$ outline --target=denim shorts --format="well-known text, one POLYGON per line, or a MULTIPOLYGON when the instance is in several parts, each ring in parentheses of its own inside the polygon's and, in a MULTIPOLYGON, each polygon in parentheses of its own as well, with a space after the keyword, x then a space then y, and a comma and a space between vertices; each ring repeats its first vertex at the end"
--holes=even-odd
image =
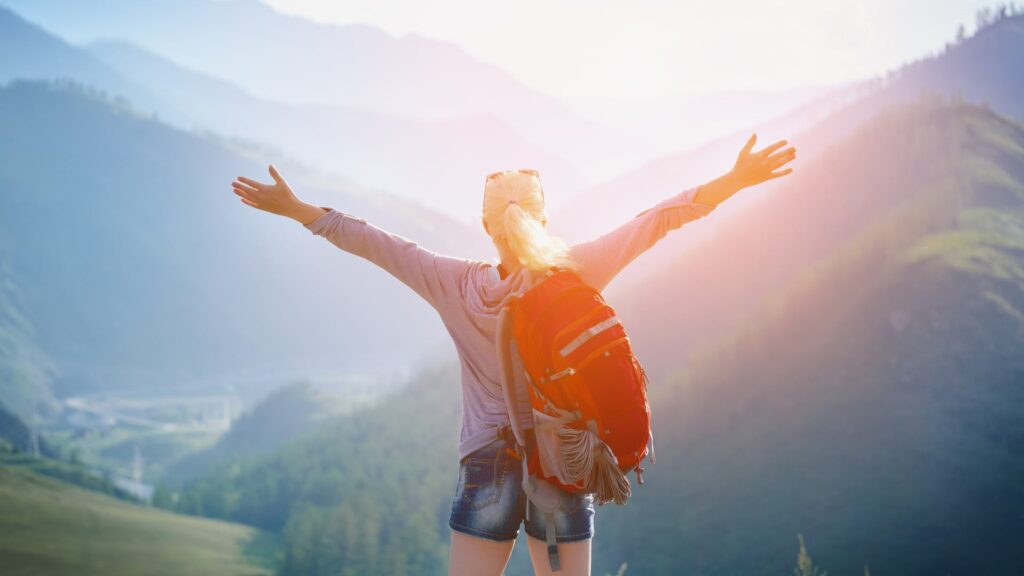
MULTIPOLYGON (((525 522, 526 534, 544 541, 546 534, 543 514, 532 502, 528 503, 521 486, 523 474, 522 461, 508 453, 509 444, 498 436, 493 442, 465 456, 460 462, 457 488, 452 504, 449 526, 456 531, 497 541, 513 540, 518 536, 520 524, 525 522), (527 503, 530 507, 528 522, 525 517, 527 503)), ((592 538, 594 534, 594 494, 581 494, 562 491, 561 508, 554 513, 557 542, 569 542, 592 538)))

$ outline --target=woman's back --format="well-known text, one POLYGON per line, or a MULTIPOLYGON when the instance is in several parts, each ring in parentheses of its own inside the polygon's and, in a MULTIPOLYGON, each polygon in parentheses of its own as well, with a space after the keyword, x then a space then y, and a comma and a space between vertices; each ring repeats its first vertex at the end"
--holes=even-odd
MULTIPOLYGON (((498 360, 495 347, 495 333, 498 313, 512 295, 526 291, 544 272, 520 267, 504 275, 498 267, 487 262, 437 254, 402 236, 385 231, 361 218, 325 206, 326 213, 304 226, 313 233, 326 238, 340 248, 375 263, 409 286, 437 310, 456 347, 460 363, 463 409, 463 417, 458 447, 461 458, 495 439, 498 426, 510 422, 500 385, 498 360)), ((629 263, 672 230, 711 211, 712 207, 694 203, 697 188, 690 188, 641 213, 618 228, 596 239, 569 247, 569 254, 578 266, 577 272, 585 282, 601 290, 629 263)), ((516 382, 524 427, 533 426, 524 382, 519 377, 516 382)))

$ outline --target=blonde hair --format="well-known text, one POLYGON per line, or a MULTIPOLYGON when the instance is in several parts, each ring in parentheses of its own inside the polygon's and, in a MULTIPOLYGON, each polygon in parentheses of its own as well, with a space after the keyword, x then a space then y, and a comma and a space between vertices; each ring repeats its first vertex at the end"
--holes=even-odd
POLYGON ((492 174, 486 178, 483 205, 483 217, 494 243, 503 243, 522 266, 531 270, 546 270, 554 266, 576 269, 576 265, 570 258, 568 248, 564 241, 550 234, 545 227, 546 219, 544 196, 538 173, 532 170, 509 170, 492 174))

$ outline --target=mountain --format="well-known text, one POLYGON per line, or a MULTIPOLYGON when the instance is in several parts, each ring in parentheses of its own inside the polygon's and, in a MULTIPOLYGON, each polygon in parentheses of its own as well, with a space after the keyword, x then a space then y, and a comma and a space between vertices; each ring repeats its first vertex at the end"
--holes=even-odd
POLYGON ((270 455, 239 463, 227 461, 208 475, 185 483, 184 489, 161 488, 154 497, 154 503, 183 512, 230 519, 281 534, 285 546, 281 574, 442 574, 447 564, 447 518, 457 478, 458 458, 455 448, 458 433, 459 403, 457 363, 446 363, 425 369, 402 391, 369 409, 329 420, 315 432, 287 444, 270 455))
MULTIPOLYGON (((241 392, 293 377, 306 377, 328 385, 362 372, 376 377, 401 375, 423 354, 445 350, 446 336, 436 312, 400 283, 367 262, 343 252, 298 225, 242 206, 227 185, 239 174, 265 175, 265 165, 252 162, 253 150, 176 130, 80 89, 19 82, 0 91, 0 245, 8 247, 9 272, 18 285, 22 313, 33 323, 35 344, 55 363, 54 390, 61 395, 122 388, 178 390, 236 385, 241 392)), ((396 233, 415 238, 431 249, 473 257, 487 254, 485 237, 425 208, 339 181, 332 182, 297 166, 281 166, 304 198, 357 214, 396 233)))
POLYGON ((34 80, 73 79, 117 95, 130 96, 138 105, 146 107, 161 106, 159 99, 81 50, 33 25, 5 7, 0 6, 0 85, 17 79, 34 80))
POLYGON ((784 117, 794 112, 805 115, 809 107, 849 90, 853 86, 815 86, 775 90, 734 90, 683 92, 647 98, 598 98, 574 99, 568 102, 578 112, 597 121, 640 134, 648 141, 650 152, 645 159, 694 149, 710 141, 731 135, 774 118, 784 117))
POLYGON ((128 0, 111 0, 87 5, 67 0, 38 1, 4 0, 4 4, 62 37, 78 42, 115 38, 148 48, 183 66, 234 83, 256 96, 297 104, 308 103, 361 108, 418 119, 433 120, 492 115, 504 119, 528 141, 544 151, 561 153, 590 183, 619 171, 647 156, 647 144, 643 139, 579 116, 567 104, 523 85, 498 67, 476 60, 454 44, 413 35, 396 37, 366 25, 322 25, 306 19, 284 15, 255 0, 158 0, 141 4, 128 0))
MULTIPOLYGON (((927 158, 953 144, 937 141, 927 148, 908 141, 909 135, 891 134, 893 148, 855 149, 848 138, 883 110, 925 97, 1000 102, 1020 101, 1016 70, 1024 69, 1020 38, 1024 37, 1024 15, 1000 20, 940 54, 893 73, 889 80, 859 85, 842 100, 807 111, 807 116, 817 118, 810 128, 789 134, 780 128, 787 120, 757 130, 763 143, 787 136, 800 150, 792 176, 743 191, 708 217, 673 233, 635 263, 609 290, 610 298, 632 330, 633 337, 653 379, 659 381, 684 366, 688 356, 679 350, 692 350, 708 340, 729 335, 763 300, 775 297, 799 272, 823 259, 860 232, 892 203, 916 191, 919 175, 899 171, 894 159, 909 154, 908 162, 934 170, 927 158), (969 83, 959 72, 968 56, 977 68, 969 83), (679 305, 682 299, 701 302, 700 306, 679 305), (945 84, 937 79, 949 75, 945 84)), ((647 204, 689 185, 696 185, 729 169, 745 137, 739 134, 695 150, 688 155, 661 158, 573 201, 581 212, 603 206, 621 206, 643 195, 647 204)), ((1011 117, 1024 118, 1024 109, 1011 105, 991 109, 1011 117)), ((563 218, 564 211, 551 216, 553 225, 563 218)), ((619 212, 618 221, 624 221, 633 214, 619 212)))
MULTIPOLYGON (((695 186, 721 175, 732 166, 740 149, 752 132, 758 134, 758 147, 786 138, 800 149, 799 163, 810 161, 817 153, 845 136, 887 106, 870 98, 877 90, 878 81, 865 81, 824 91, 783 114, 750 124, 748 129, 718 137, 679 151, 651 156, 611 178, 578 191, 553 209, 549 226, 553 232, 570 242, 585 241, 605 233, 652 205, 688 187, 695 186)), ((665 262, 671 255, 709 238, 717 226, 690 225, 686 234, 672 234, 650 251, 658 256, 641 258, 632 267, 646 274, 665 262)), ((739 211, 747 202, 741 198, 731 199, 727 210, 719 210, 713 221, 720 221, 720 213, 739 211)), ((770 190, 780 183, 769 182, 758 189, 770 190)))
POLYGON ((575 189, 582 183, 575 168, 562 159, 531 144, 503 120, 493 115, 475 115, 446 120, 422 120, 360 108, 313 104, 294 105, 252 96, 234 84, 181 67, 154 53, 125 42, 103 41, 76 48, 0 5, 0 51, 9 57, 0 57, 0 84, 15 79, 48 80, 70 79, 129 101, 135 109, 157 115, 161 120, 183 129, 255 141, 270 149, 334 173, 340 173, 369 188, 382 189, 413 200, 426 202, 437 210, 477 225, 483 175, 497 167, 531 165, 543 171, 547 181, 560 188, 575 189), (481 167, 475 171, 465 170, 468 165, 481 167))
MULTIPOLYGON (((551 218, 552 228, 568 240, 579 241, 601 234, 638 212, 685 187, 699 184, 717 176, 731 167, 737 153, 751 132, 758 133, 760 144, 786 137, 800 149, 799 166, 842 139, 888 107, 915 100, 927 93, 986 105, 1013 118, 1024 118, 1024 101, 1019 96, 1022 90, 1020 69, 1024 69, 1024 15, 1002 17, 981 28, 974 35, 947 46, 941 53, 930 55, 878 77, 824 91, 816 97, 779 116, 763 121, 751 121, 748 129, 715 139, 679 152, 651 157, 612 178, 579 191, 557 208, 551 218)), ((672 249, 655 248, 655 252, 664 255, 692 246, 693 233, 667 240, 672 249)), ((772 196, 776 183, 758 188, 764 190, 759 196, 772 196)), ((730 201, 729 213, 745 201, 737 198, 730 201)), ((709 232, 697 234, 702 241, 710 237, 709 232)), ((668 261, 659 257, 644 260, 657 260, 664 265, 668 261)))
MULTIPOLYGON (((5 409, 3 405, 0 405, 0 452, 4 452, 3 446, 7 446, 11 451, 22 452, 29 452, 34 450, 34 446, 31 428, 17 415, 5 409)), ((42 444, 39 450, 43 450, 42 444)))
POLYGON ((0 253, 0 414, 6 414, 5 408, 18 418, 30 421, 38 415, 48 415, 55 409, 56 405, 49 386, 53 371, 52 362, 38 346, 35 340, 32 324, 25 316, 16 299, 17 287, 9 272, 6 260, 6 249, 0 253))
POLYGON ((116 576, 134 574, 233 574, 242 575, 271 574, 265 559, 252 556, 250 550, 256 545, 266 545, 268 541, 258 531, 229 523, 185 517, 128 503, 78 488, 22 470, 0 466, 0 533, 0 556, 3 560, 4 572, 10 574, 66 574, 116 576))
POLYGON ((983 104, 1014 118, 1024 118, 1024 102, 1019 96, 1024 90, 1024 76, 1018 73, 1024 65, 1024 15, 1007 13, 988 22, 973 35, 947 44, 941 53, 924 58, 896 70, 886 76, 884 96, 892 102, 916 97, 922 92, 944 94, 983 104))
POLYGON ((327 418, 356 408, 361 403, 367 403, 366 399, 351 399, 352 393, 346 395, 347 404, 341 398, 325 394, 317 390, 307 382, 303 381, 285 385, 273 392, 233 423, 229 431, 219 438, 213 446, 190 454, 172 465, 161 477, 161 481, 167 483, 201 475, 212 468, 273 452, 281 445, 313 430, 327 418))
POLYGON ((254 97, 233 84, 183 68, 147 50, 122 42, 101 41, 88 45, 87 52, 117 72, 161 96, 162 107, 154 109, 162 119, 181 127, 208 131, 261 142, 328 171, 341 173, 366 186, 389 191, 396 195, 429 204, 433 208, 475 225, 479 220, 483 178, 486 173, 507 166, 531 165, 543 172, 546 180, 561 188, 575 189, 582 183, 575 168, 556 155, 533 145, 500 117, 489 114, 438 120, 423 120, 378 112, 371 109, 315 104, 288 104, 254 97))
POLYGON ((864 169, 859 175, 837 168, 815 178, 824 201, 836 201, 856 189, 882 203, 885 211, 820 264, 809 270, 732 337, 705 342, 687 373, 651 393, 657 460, 648 470, 647 483, 629 506, 604 513, 597 557, 610 565, 623 560, 639 573, 730 574, 785 571, 798 532, 814 540, 815 558, 836 573, 860 573, 866 563, 872 571, 905 574, 1001 574, 1024 570, 1024 555, 1015 541, 1024 528, 1022 478, 1024 351, 1024 127, 986 110, 962 104, 931 104, 900 108, 882 116, 824 159, 823 166, 834 167, 845 150, 862 150, 860 160, 887 174, 883 182, 864 169), (899 161, 872 162, 874 149, 899 161))
POLYGON ((138 503, 139 499, 133 494, 121 488, 111 474, 84 463, 78 458, 78 453, 72 452, 66 455, 41 438, 38 439, 39 455, 34 454, 34 446, 28 436, 29 430, 23 423, 12 421, 11 416, 0 411, 0 471, 19 472, 45 477, 98 494, 102 494, 129 502, 138 503), (22 433, 16 432, 20 424, 22 433))

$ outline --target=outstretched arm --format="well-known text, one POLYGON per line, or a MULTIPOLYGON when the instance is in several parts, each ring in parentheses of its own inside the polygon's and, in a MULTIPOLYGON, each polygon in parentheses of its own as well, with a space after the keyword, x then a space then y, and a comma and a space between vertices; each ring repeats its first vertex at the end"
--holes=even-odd
POLYGON ((756 152, 751 152, 757 137, 753 134, 739 154, 733 168, 726 174, 700 186, 687 189, 641 212, 629 221, 599 238, 570 246, 570 256, 579 266, 579 273, 583 281, 601 291, 624 268, 668 233, 686 223, 706 215, 741 189, 791 173, 792 168, 780 169, 795 158, 795 148, 791 147, 781 150, 787 143, 784 139, 756 152))
POLYGON ((440 312, 444 301, 458 297, 462 281, 471 264, 469 260, 437 254, 402 236, 388 232, 369 223, 365 219, 330 208, 317 206, 301 201, 274 167, 270 165, 269 172, 274 181, 269 185, 241 176, 231 186, 243 203, 262 210, 290 218, 302 224, 314 234, 324 237, 341 249, 371 261, 410 287, 440 312))

